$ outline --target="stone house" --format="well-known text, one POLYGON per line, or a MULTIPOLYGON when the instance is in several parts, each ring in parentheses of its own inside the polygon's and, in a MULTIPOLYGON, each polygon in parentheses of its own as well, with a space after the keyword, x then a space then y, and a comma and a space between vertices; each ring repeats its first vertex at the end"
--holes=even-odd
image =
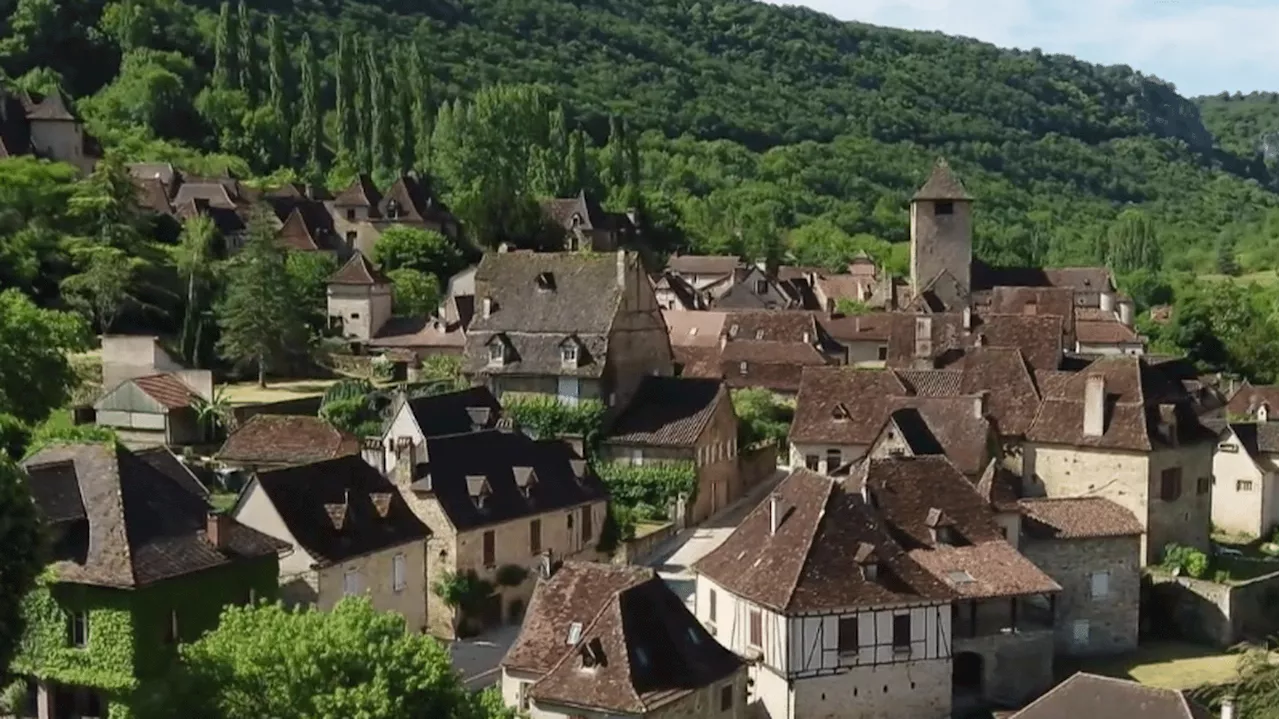
POLYGON ((844 273, 832 273, 822 270, 812 272, 809 282, 819 309, 828 314, 836 314, 841 301, 853 302, 866 308, 881 310, 892 307, 894 294, 891 276, 880 270, 865 252, 859 251, 849 262, 844 273))
POLYGON ((587 716, 746 718, 747 674, 745 662, 717 642, 652 568, 569 561, 538 582, 519 636, 503 658, 501 687, 504 703, 534 719, 566 719, 587 716))
POLYGON ((732 284, 736 271, 746 266, 739 257, 726 255, 686 255, 674 254, 669 259, 665 271, 682 279, 697 292, 709 291, 714 292, 716 288, 725 288, 732 284))
POLYGON ((333 199, 324 188, 296 183, 288 183, 265 193, 263 199, 273 210, 280 224, 277 234, 279 241, 292 252, 324 252, 333 256, 340 262, 345 261, 354 248, 348 245, 345 238, 339 235, 333 224, 333 218, 325 203, 333 199))
POLYGON ((1215 435, 1199 422, 1185 389, 1137 357, 1115 355, 1099 358, 1084 369, 1047 388, 1037 414, 1026 435, 1023 456, 1023 487, 1028 496, 1070 497, 1095 496, 1107 497, 1134 514, 1144 528, 1143 563, 1157 563, 1166 544, 1177 543, 1205 551, 1209 549, 1215 435))
POLYGON ((938 159, 924 185, 911 197, 910 210, 911 255, 910 260, 910 294, 914 298, 936 293, 939 301, 944 307, 955 308, 968 304, 973 285, 971 281, 972 257, 972 197, 952 172, 945 160, 938 159))
POLYGON ((759 266, 751 265, 735 271, 732 278, 728 283, 715 285, 705 290, 711 297, 707 307, 718 310, 773 310, 806 309, 803 299, 796 291, 793 284, 780 281, 776 276, 772 276, 759 266))
POLYGON ((1229 393, 1226 410, 1228 418, 1259 421, 1266 421, 1280 417, 1280 385, 1254 385, 1246 380, 1229 393))
POLYGON ((360 438, 335 427, 315 416, 294 415, 256 414, 233 430, 215 455, 216 460, 224 466, 249 472, 316 463, 361 453, 360 438))
POLYGON ((1213 459, 1212 519, 1214 526, 1223 530, 1255 537, 1265 537, 1277 526, 1277 467, 1280 460, 1280 445, 1277 428, 1280 423, 1271 421, 1229 424, 1220 432, 1213 459))
POLYGON ((429 438, 494 429, 503 417, 503 407, 486 387, 471 387, 466 389, 447 393, 410 398, 401 393, 396 396, 389 421, 375 452, 366 452, 366 461, 385 473, 391 472, 401 455, 408 451, 413 453, 413 464, 419 464, 426 453, 425 444, 429 438))
POLYGON ((647 377, 642 382, 635 398, 603 431, 600 452, 604 459, 638 465, 683 462, 692 464, 697 474, 696 495, 684 506, 685 514, 677 522, 689 526, 700 522, 739 499, 744 491, 739 471, 738 454, 738 422, 729 393, 722 382, 705 379, 665 377, 647 377))
MULTIPOLYGON (((1131 681, 1081 672, 1077 672, 1024 708, 1012 714, 1008 719, 1065 719, 1077 717, 1089 717, 1093 719, 1217 719, 1210 711, 1188 698, 1186 692, 1152 686, 1131 681)), ((1224 706, 1220 719, 1234 719, 1233 712, 1224 706)))
POLYGON ((499 428, 427 438, 419 447, 408 436, 389 438, 396 460, 389 472, 397 490, 432 533, 427 542, 428 617, 431 634, 452 639, 458 631, 473 631, 522 618, 533 588, 533 573, 547 559, 594 558, 606 518, 606 489, 581 456, 563 440, 534 440, 507 422, 499 422, 499 428), (467 606, 450 606, 434 589, 456 577, 470 577, 493 585, 492 593, 467 606))
POLYGON ((212 397, 212 375, 207 371, 156 374, 123 380, 105 393, 94 404, 95 424, 113 429, 122 441, 142 446, 151 445, 195 445, 205 439, 206 430, 201 425, 197 409, 199 403, 212 397), (204 386, 195 384, 204 379, 204 386))
POLYGON ((363 253, 356 251, 343 266, 328 279, 327 298, 327 311, 330 327, 341 332, 342 336, 354 342, 367 343, 379 334, 392 315, 393 303, 393 290, 391 280, 367 259, 363 253))
POLYGON ((694 614, 720 643, 749 661, 749 701, 761 704, 760 717, 829 719, 857 716, 867 719, 911 719, 949 716, 951 703, 951 603, 956 593, 897 545, 862 494, 840 482, 800 468, 784 479, 770 496, 747 515, 724 543, 695 563, 694 614))
POLYGON ((102 335, 100 339, 101 345, 102 387, 108 390, 129 379, 160 374, 178 374, 189 373, 185 382, 202 390, 207 382, 208 370, 188 370, 161 346, 158 337, 150 335, 102 335))
POLYGON ((139 454, 121 447, 94 443, 48 447, 23 462, 32 498, 44 521, 49 543, 49 573, 24 601, 36 620, 28 624, 9 671, 29 682, 28 703, 18 714, 43 717, 118 715, 130 688, 161 680, 176 658, 177 643, 193 641, 216 626, 223 607, 276 597, 278 557, 288 546, 225 515, 214 514, 199 487, 178 463, 153 453, 139 454))
POLYGON ((918 314, 896 313, 891 315, 886 365, 892 368, 917 369, 945 368, 960 360, 969 351, 986 347, 1019 349, 1033 370, 1058 370, 1063 360, 1063 318, 1055 315, 978 314, 964 308, 958 312, 942 312, 918 314))
POLYGON ((294 549, 280 560, 280 592, 283 600, 290 605, 312 605, 325 612, 347 596, 368 596, 375 610, 396 612, 404 617, 408 631, 423 631, 427 628, 426 541, 431 532, 414 514, 389 480, 355 454, 333 459, 257 473, 241 493, 231 514, 237 521, 288 544, 294 549))
POLYGON ((451 276, 443 289, 442 300, 438 312, 439 317, 447 323, 459 325, 465 329, 469 326, 475 311, 475 278, 477 267, 473 265, 458 272, 451 276))
POLYGON ((1021 536, 1015 539, 1020 552, 1063 587, 1056 604, 1055 642, 1057 654, 1074 656, 1124 653, 1136 649, 1138 644, 1142 557, 1140 544, 1143 527, 1130 511, 1107 499, 1098 497, 1021 499, 1019 503, 1022 515, 1021 536))
POLYGON ((625 406, 645 375, 673 375, 672 356, 666 328, 651 285, 636 254, 620 250, 612 254, 505 252, 487 254, 477 269, 475 280, 479 309, 467 333, 463 370, 473 383, 487 385, 499 399, 509 393, 555 398, 572 406, 585 399, 600 400, 606 407, 625 406))
POLYGON ((888 407, 889 414, 880 433, 867 451, 866 456, 875 459, 936 456, 948 458, 959 471, 975 483, 994 458, 999 456, 999 446, 995 428, 987 413, 985 393, 972 397, 891 397, 888 407))
POLYGON ((651 277, 657 302, 665 310, 703 311, 707 310, 708 299, 705 293, 699 291, 680 275, 667 269, 655 277, 651 277))
POLYGON ((889 413, 890 397, 904 397, 910 393, 896 374, 886 370, 863 370, 844 367, 806 367, 803 373, 796 399, 795 414, 789 431, 790 459, 789 465, 793 468, 806 467, 812 471, 830 474, 843 465, 864 455, 879 436, 889 413))
POLYGON ((539 203, 546 223, 564 232, 564 250, 575 251, 614 252, 633 243, 638 233, 635 209, 625 214, 605 211, 597 200, 582 190, 575 197, 546 199, 539 203))
POLYGON ((371 256, 377 239, 387 228, 400 224, 438 232, 451 239, 458 238, 459 227, 456 219, 421 180, 413 175, 402 175, 388 188, 386 194, 380 193, 368 174, 361 174, 346 188, 326 203, 334 230, 343 240, 344 247, 371 256))
POLYGON ((859 368, 877 369, 885 367, 888 356, 888 345, 892 320, 892 314, 885 312, 874 312, 857 315, 832 315, 820 319, 821 326, 834 343, 844 348, 843 356, 840 363, 859 368))
POLYGON ((72 111, 60 90, 44 95, 6 89, 0 92, 0 158, 30 155, 72 165, 85 174, 90 174, 101 155, 101 149, 96 139, 86 133, 82 122, 72 111))

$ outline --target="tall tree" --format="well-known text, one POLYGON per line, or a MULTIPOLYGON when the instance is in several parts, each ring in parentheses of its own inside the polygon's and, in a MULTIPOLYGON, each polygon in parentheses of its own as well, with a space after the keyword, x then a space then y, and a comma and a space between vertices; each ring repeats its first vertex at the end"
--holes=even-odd
POLYGON ((1142 210, 1131 208, 1122 212, 1108 230, 1107 245, 1107 264, 1116 272, 1125 273, 1148 267, 1160 267, 1162 262, 1162 252, 1151 220, 1142 210))
POLYGON ((221 3, 215 41, 215 64, 213 76, 213 85, 215 89, 229 89, 239 84, 239 50, 238 43, 239 37, 230 3, 225 1, 221 3))
POLYGON ((41 524, 29 492, 27 478, 12 458, 0 454, 0 545, 5 549, 0 554, 0 615, 0 665, 7 668, 23 636, 24 628, 22 605, 27 592, 33 587, 40 568, 41 524))
POLYGON ((637 134, 628 130, 625 133, 624 144, 625 172, 626 180, 622 198, 625 208, 638 211, 642 203, 642 196, 641 159, 637 134))
POLYGON ((239 75, 238 86, 245 94, 251 103, 255 103, 259 97, 257 54, 257 41, 250 12, 244 0, 240 0, 237 10, 238 39, 237 46, 239 54, 238 63, 239 75))
POLYGON ((418 90, 421 80, 413 75, 415 71, 413 59, 417 49, 410 43, 397 46, 395 51, 394 94, 394 103, 395 115, 393 119, 396 148, 396 169, 402 172, 418 167, 416 152, 419 128, 416 120, 415 113, 419 107, 418 90))
POLYGON ((294 126, 293 81, 290 76, 291 66, 281 27, 275 14, 268 16, 267 28, 269 83, 269 103, 286 128, 294 126))
POLYGON ((68 301, 88 318, 99 333, 104 334, 109 333, 129 305, 142 304, 134 291, 135 278, 142 265, 142 261, 115 247, 96 245, 84 245, 76 248, 72 251, 74 262, 80 271, 64 279, 61 284, 64 294, 68 301))
POLYGON ((410 43, 407 48, 409 68, 408 73, 412 97, 410 108, 414 141, 414 161, 411 166, 421 170, 429 170, 431 162, 431 143, 434 114, 431 98, 432 89, 420 48, 415 44, 410 43))
POLYGON ((277 243, 268 210, 264 207, 257 207, 250 221, 248 241, 229 266, 225 297, 217 311, 221 334, 219 348, 225 356, 239 364, 256 364, 259 386, 265 386, 267 368, 273 362, 285 357, 290 348, 305 340, 305 329, 287 269, 284 249, 277 243))
POLYGON ((198 368, 202 366, 202 352, 210 302, 209 286, 213 279, 214 242, 217 232, 213 221, 205 215, 194 215, 184 221, 175 258, 176 267, 185 280, 187 295, 181 338, 181 346, 184 359, 189 365, 198 368))
POLYGON ((371 172, 373 168, 373 152, 372 141, 374 136, 373 125, 374 100, 373 91, 373 76, 376 71, 369 59, 372 54, 371 43, 367 38, 358 45, 359 49, 354 60, 356 76, 357 94, 357 115, 358 129, 356 151, 358 169, 362 172, 371 172))
POLYGON ((356 40, 349 32, 344 32, 340 37, 335 71, 336 79, 336 97, 337 131, 336 144, 339 161, 348 165, 356 165, 358 158, 359 125, 358 121, 359 89, 356 40))
POLYGON ((321 173, 321 132, 323 120, 323 111, 320 105, 320 71, 309 33, 303 33, 300 49, 300 104, 297 124, 294 130, 295 159, 305 167, 304 173, 310 182, 321 173))
POLYGON ((624 122, 617 116, 610 116, 610 134, 607 142, 601 153, 600 160, 600 179, 611 201, 619 200, 625 189, 627 180, 626 133, 624 122))
POLYGON ((90 334, 82 318, 73 313, 40 308, 19 289, 0 290, 0 414, 9 415, 24 424, 33 424, 42 420, 53 410, 66 404, 76 383, 76 374, 68 356, 72 353, 88 349, 90 334))
POLYGON ((566 193, 575 193, 586 188, 590 183, 588 164, 587 150, 589 139, 584 131, 579 129, 574 131, 569 135, 568 144, 566 152, 564 189, 566 193))
POLYGON ((375 50, 374 44, 370 42, 366 49, 365 61, 369 84, 369 152, 370 168, 384 175, 393 174, 395 169, 396 141, 393 129, 393 121, 397 114, 393 103, 392 88, 388 80, 385 64, 381 62, 375 50))

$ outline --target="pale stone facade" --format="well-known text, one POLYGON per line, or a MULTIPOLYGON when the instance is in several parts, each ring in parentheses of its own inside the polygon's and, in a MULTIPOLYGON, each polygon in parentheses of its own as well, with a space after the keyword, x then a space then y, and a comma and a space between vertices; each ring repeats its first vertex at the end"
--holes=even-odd
POLYGON ((870 445, 847 445, 791 443, 789 455, 789 468, 794 469, 805 468, 825 474, 830 474, 841 465, 862 457, 867 453, 870 445))
MULTIPOLYGON (((1213 470, 1212 517, 1214 526, 1226 531, 1251 536, 1263 536, 1277 525, 1277 455, 1273 452, 1260 452, 1255 457, 1229 426, 1220 438, 1214 454, 1213 470)), ((1262 428, 1246 426, 1245 428, 1260 432, 1262 428)))
POLYGON ((1137 535, 1072 539, 1041 539, 1023 538, 1019 551, 1063 587, 1055 606, 1055 645, 1057 653, 1063 655, 1093 655, 1122 653, 1136 649, 1138 641, 1140 588, 1141 582, 1141 541, 1137 535))
POLYGON ((79 121, 73 119, 57 120, 33 119, 30 122, 30 138, 32 146, 38 155, 73 165, 83 173, 90 174, 94 168, 96 159, 85 154, 85 140, 83 127, 79 121))
POLYGON ((328 288, 327 306, 330 323, 341 327, 343 336, 352 340, 366 342, 373 338, 392 315, 393 294, 391 286, 387 284, 359 285, 335 284, 331 283, 328 288))
POLYGON ((913 295, 921 291, 941 273, 945 271, 954 278, 961 291, 967 295, 971 288, 972 240, 972 203, 967 201, 937 201, 920 199, 912 202, 910 210, 911 287, 913 295))

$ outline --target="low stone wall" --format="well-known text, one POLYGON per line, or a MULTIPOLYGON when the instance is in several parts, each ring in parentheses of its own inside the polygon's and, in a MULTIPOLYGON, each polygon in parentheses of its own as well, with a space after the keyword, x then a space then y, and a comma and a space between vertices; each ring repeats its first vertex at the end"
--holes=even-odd
POLYGON ((1143 610, 1146 622, 1154 633, 1172 633, 1181 638, 1225 648, 1249 639, 1265 639, 1277 634, 1277 593, 1280 589, 1280 573, 1273 573, 1235 584, 1220 584, 1204 580, 1151 574, 1150 586, 1143 610))
POLYGON ((739 468, 742 485, 742 493, 744 497, 751 489, 774 474, 778 466, 777 445, 772 442, 746 448, 739 453, 739 468))
POLYGON ((675 523, 669 522, 640 537, 621 543, 613 555, 612 560, 614 564, 638 564, 651 554, 662 544, 676 535, 678 530, 675 523))

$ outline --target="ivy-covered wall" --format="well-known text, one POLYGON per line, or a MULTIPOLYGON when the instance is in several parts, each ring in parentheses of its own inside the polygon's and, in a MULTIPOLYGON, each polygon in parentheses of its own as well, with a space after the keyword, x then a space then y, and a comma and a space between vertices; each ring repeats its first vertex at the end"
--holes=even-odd
POLYGON ((278 559, 272 555, 171 579, 133 591, 57 582, 49 571, 24 600, 23 611, 27 626, 11 671, 63 684, 93 687, 108 695, 112 717, 124 716, 122 701, 148 679, 160 675, 174 659, 176 647, 164 640, 174 609, 178 614, 179 640, 189 643, 216 626, 223 606, 247 602, 252 588, 255 597, 274 601, 278 593, 278 559), (85 611, 88 618, 87 646, 81 649, 69 645, 68 614, 85 611))

